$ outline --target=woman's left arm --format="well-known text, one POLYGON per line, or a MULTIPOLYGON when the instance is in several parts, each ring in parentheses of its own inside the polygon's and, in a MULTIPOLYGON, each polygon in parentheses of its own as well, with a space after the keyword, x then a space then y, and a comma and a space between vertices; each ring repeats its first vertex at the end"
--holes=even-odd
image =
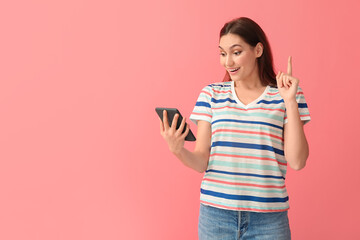
POLYGON ((284 150, 285 158, 292 169, 296 170, 300 170, 305 167, 306 163, 309 153, 309 148, 307 140, 304 131, 303 127, 304 123, 300 118, 297 101, 294 99, 293 101, 289 101, 285 102, 287 117, 287 122, 284 126, 284 134, 283 132, 284 140, 284 150))
POLYGON ((285 158, 289 164, 292 169, 296 170, 300 170, 305 167, 306 163, 309 153, 309 148, 307 140, 304 131, 303 127, 304 123, 300 118, 298 106, 296 99, 296 95, 299 83, 299 79, 292 76, 292 70, 291 57, 289 57, 288 64, 288 70, 287 74, 279 71, 276 77, 279 91, 280 94, 284 100, 286 109, 287 118, 287 122, 284 126, 284 131, 283 135, 284 139, 284 150, 285 158))

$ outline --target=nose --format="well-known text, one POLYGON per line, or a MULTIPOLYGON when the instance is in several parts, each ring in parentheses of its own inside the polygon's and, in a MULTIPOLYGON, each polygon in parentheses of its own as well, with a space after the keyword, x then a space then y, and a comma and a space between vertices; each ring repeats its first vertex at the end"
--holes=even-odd
POLYGON ((231 67, 234 63, 234 62, 231 55, 228 55, 226 58, 226 63, 225 61, 226 67, 231 67))

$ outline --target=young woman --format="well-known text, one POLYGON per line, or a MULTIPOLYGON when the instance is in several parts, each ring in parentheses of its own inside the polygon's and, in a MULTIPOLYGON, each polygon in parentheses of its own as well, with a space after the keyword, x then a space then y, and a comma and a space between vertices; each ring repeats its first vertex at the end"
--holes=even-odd
POLYGON ((201 185, 199 223, 199 239, 264 239, 284 240, 291 239, 288 216, 289 200, 285 184, 287 165, 296 170, 300 170, 305 166, 309 151, 303 125, 311 120, 303 92, 299 86, 299 79, 292 75, 291 57, 289 57, 287 73, 279 71, 275 76, 271 49, 265 34, 258 24, 248 18, 242 17, 226 23, 221 30, 219 44, 220 62, 226 71, 224 81, 208 85, 202 89, 190 118, 198 125, 196 146, 192 152, 184 148, 184 139, 189 130, 187 123, 186 131, 182 134, 185 124, 185 117, 179 129, 175 129, 178 116, 175 117, 170 128, 165 111, 163 122, 160 122, 160 132, 168 144, 170 151, 187 166, 199 172, 205 172, 201 185))

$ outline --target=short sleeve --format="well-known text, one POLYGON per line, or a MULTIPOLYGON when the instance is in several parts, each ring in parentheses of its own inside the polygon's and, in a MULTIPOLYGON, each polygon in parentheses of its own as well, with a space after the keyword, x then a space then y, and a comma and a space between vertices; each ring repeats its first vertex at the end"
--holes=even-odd
MULTIPOLYGON (((311 120, 310 115, 309 109, 304 96, 303 90, 302 90, 299 85, 298 88, 296 96, 296 100, 298 104, 298 106, 300 117, 301 120, 304 121, 304 125, 310 121, 311 120)), ((287 116, 285 111, 285 113, 284 124, 288 123, 287 122, 287 116)))
POLYGON ((198 120, 203 120, 211 123, 212 118, 212 114, 211 101, 213 95, 213 91, 211 85, 208 85, 202 89, 200 93, 194 108, 191 115, 189 119, 196 124, 198 120))

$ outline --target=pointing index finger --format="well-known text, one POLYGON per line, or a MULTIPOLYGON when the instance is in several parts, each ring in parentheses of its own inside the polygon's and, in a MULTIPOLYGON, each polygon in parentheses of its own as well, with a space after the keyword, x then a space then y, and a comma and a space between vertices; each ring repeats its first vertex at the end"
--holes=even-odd
POLYGON ((292 58, 293 57, 289 56, 288 61, 288 66, 287 71, 288 75, 292 76, 292 58))

